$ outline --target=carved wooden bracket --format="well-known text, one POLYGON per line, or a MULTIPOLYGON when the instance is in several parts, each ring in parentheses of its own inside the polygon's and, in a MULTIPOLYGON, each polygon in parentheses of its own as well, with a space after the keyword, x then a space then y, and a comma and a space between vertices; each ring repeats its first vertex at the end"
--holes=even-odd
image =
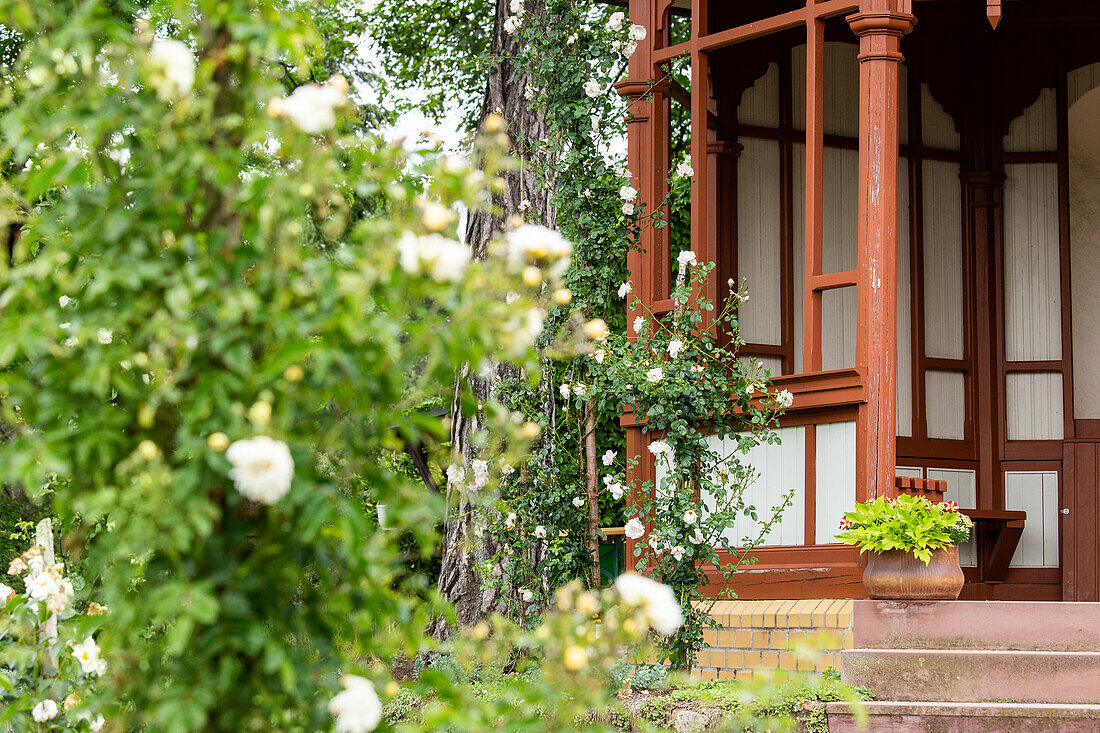
POLYGON ((986 5, 986 14, 992 28, 996 29, 998 26, 1002 18, 1002 0, 987 0, 986 5))

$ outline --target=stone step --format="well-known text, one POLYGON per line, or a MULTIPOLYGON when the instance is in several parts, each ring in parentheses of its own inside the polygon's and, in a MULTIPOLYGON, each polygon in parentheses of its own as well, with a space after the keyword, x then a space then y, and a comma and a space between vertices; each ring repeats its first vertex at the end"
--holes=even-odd
POLYGON ((1056 602, 972 601, 908 602, 860 600, 853 603, 854 647, 892 649, 1003 649, 1057 651, 1100 651, 1100 603, 1056 602))
POLYGON ((845 683, 870 688, 876 699, 921 702, 999 702, 1077 704, 1100 704, 1100 652, 895 649, 852 649, 841 652, 841 676, 845 683))
POLYGON ((896 702, 873 701, 864 704, 868 717, 866 727, 860 727, 847 703, 830 703, 826 705, 829 733, 927 733, 934 731, 958 733, 1095 733, 1100 727, 1100 705, 1072 705, 988 703, 896 702))

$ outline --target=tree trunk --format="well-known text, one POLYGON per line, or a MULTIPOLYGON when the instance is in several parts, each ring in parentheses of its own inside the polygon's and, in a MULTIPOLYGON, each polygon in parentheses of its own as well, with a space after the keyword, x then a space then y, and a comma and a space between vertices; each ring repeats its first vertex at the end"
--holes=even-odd
POLYGON ((599 588, 601 579, 598 533, 599 529, 598 484, 599 475, 597 466, 596 425, 596 408, 593 399, 585 401, 585 430, 584 451, 586 463, 586 477, 588 520, 588 534, 589 548, 592 559, 592 588, 599 588))
MULTIPOLYGON (((458 624, 471 625, 494 611, 504 611, 506 600, 498 589, 485 586, 476 567, 496 554, 500 546, 488 534, 479 537, 470 530, 471 505, 463 494, 448 487, 448 511, 442 556, 442 567, 437 587, 443 597, 454 604, 458 624)), ((509 15, 508 0, 497 0, 491 49, 492 57, 479 122, 479 130, 490 114, 502 115, 514 147, 521 141, 540 141, 546 136, 547 126, 542 113, 528 108, 525 91, 529 82, 527 73, 512 62, 519 48, 514 38, 504 31, 504 22, 509 15)), ((466 241, 477 258, 485 259, 489 241, 504 230, 506 221, 513 215, 521 215, 528 221, 554 227, 556 223, 556 211, 551 205, 552 185, 540 180, 535 168, 524 160, 526 151, 516 147, 521 166, 504 173, 504 190, 493 198, 501 216, 484 211, 472 212, 468 223, 466 241), (521 209, 523 200, 530 204, 521 209)), ((478 405, 492 399, 495 378, 486 379, 472 374, 467 366, 457 377, 451 412, 452 457, 467 465, 473 456, 470 438, 483 424, 483 416, 463 414, 461 395, 467 387, 478 405)), ((545 22, 545 0, 528 0, 526 22, 537 25, 545 22)), ((444 639, 451 631, 438 621, 431 630, 434 636, 444 639)), ((494 377, 514 372, 514 368, 502 364, 494 377)), ((534 547, 532 560, 545 551, 545 547, 534 547)), ((551 395, 549 411, 553 412, 553 400, 551 395)))

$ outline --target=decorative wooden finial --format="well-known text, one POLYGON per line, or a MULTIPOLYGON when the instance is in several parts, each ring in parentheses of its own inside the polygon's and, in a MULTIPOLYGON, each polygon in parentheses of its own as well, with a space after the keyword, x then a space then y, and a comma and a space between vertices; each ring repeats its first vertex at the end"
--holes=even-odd
POLYGON ((1002 0, 987 0, 986 14, 993 30, 997 28, 1002 18, 1002 0))

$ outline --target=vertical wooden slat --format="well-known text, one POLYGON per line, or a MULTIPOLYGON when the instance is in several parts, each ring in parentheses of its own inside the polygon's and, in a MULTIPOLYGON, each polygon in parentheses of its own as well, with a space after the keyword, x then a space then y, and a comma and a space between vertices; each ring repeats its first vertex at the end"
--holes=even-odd
MULTIPOLYGON (((692 84, 691 105, 691 156, 695 174, 691 186, 691 217, 690 231, 691 247, 700 262, 712 262, 718 259, 715 228, 710 226, 712 218, 714 183, 708 153, 708 145, 712 137, 707 115, 710 109, 712 84, 710 75, 708 54, 693 47, 691 54, 692 84)), ((693 41, 707 34, 707 10, 708 0, 692 0, 691 5, 692 24, 691 29, 693 41)), ((713 277, 707 281, 703 295, 713 301, 717 299, 717 284, 713 277)), ((704 314, 705 324, 709 324, 713 317, 713 311, 704 314)))
POLYGON ((1072 324, 1072 277, 1070 217, 1068 100, 1066 51, 1068 40, 1063 29, 1061 42, 1058 47, 1058 67, 1055 104, 1058 177, 1058 225, 1060 272, 1063 379, 1063 403, 1064 435, 1067 440, 1076 437, 1074 423, 1074 384, 1072 324))
POLYGON ((822 188, 824 103, 823 99, 824 75, 824 22, 816 17, 807 20, 806 83, 806 114, 804 238, 804 267, 803 372, 815 372, 821 370, 821 294, 813 289, 813 277, 822 273, 823 218, 823 192, 822 188))
POLYGON ((816 544, 816 533, 817 473, 816 469, 817 463, 817 440, 816 425, 810 424, 805 427, 805 498, 804 543, 808 545, 816 544))
MULTIPOLYGON (((1075 516, 1071 510, 1069 514, 1061 514, 1060 519, 1060 534, 1062 545, 1062 601, 1075 601, 1077 580, 1076 575, 1076 545, 1075 516)), ((1063 465, 1061 493, 1061 507, 1072 507, 1075 502, 1077 475, 1076 461, 1078 452, 1076 442, 1065 442, 1063 452, 1063 465)))

